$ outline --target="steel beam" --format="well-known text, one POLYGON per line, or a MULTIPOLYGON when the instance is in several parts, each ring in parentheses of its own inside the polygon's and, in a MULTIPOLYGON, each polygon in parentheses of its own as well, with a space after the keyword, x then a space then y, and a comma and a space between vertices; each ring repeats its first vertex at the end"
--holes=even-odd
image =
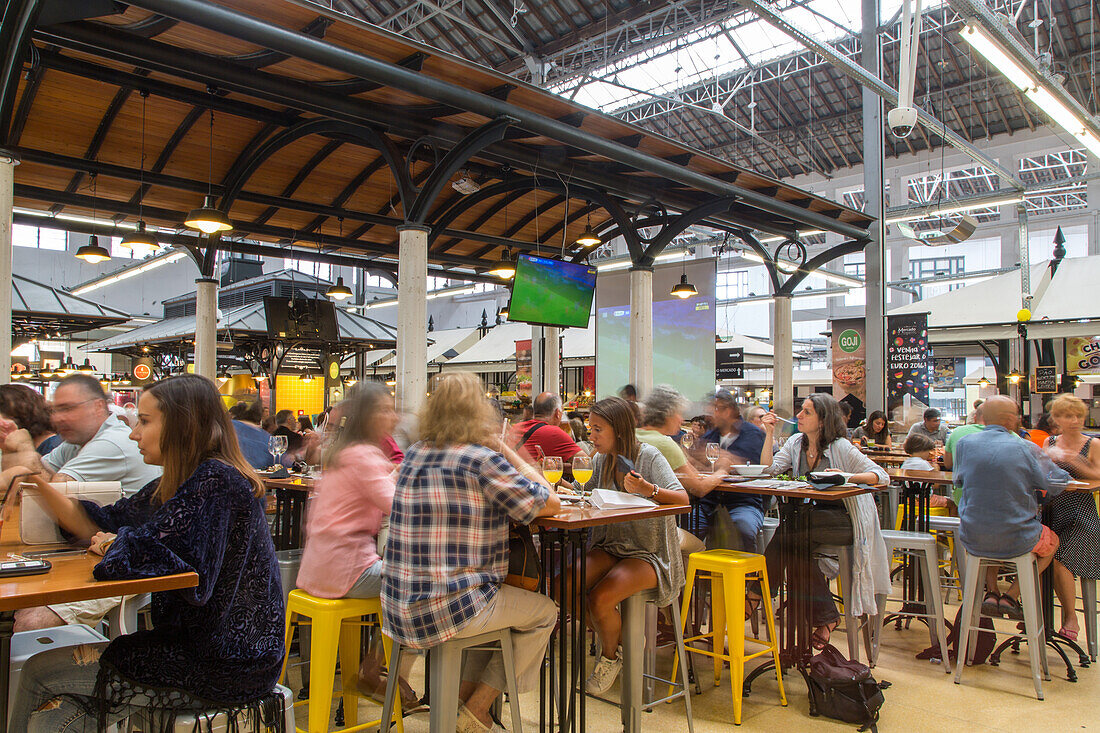
MULTIPOLYGON (((897 90, 872 73, 834 50, 831 46, 818 40, 811 34, 804 31, 789 20, 769 3, 759 0, 744 0, 743 4, 769 23, 803 45, 827 59, 840 71, 858 83, 871 90, 890 104, 896 106, 898 102, 897 90)), ((1025 186, 1018 176, 949 128, 934 116, 917 106, 919 119, 929 131, 934 133, 978 163, 994 172, 1010 185, 1020 191, 1025 186)))
POLYGON ((779 200, 754 190, 723 182, 711 176, 626 146, 510 103, 340 47, 329 44, 230 9, 199 0, 140 0, 134 5, 219 33, 226 34, 315 63, 490 118, 511 117, 527 130, 640 170, 646 171, 715 196, 735 196, 745 203, 779 216, 854 239, 865 236, 866 230, 779 200))

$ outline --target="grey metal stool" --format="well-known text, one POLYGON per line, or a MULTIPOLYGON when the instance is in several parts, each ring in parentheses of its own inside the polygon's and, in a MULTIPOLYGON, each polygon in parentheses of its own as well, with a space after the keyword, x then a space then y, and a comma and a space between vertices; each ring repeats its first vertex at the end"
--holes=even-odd
MULTIPOLYGON (((429 708, 429 730, 434 733, 438 731, 452 731, 456 729, 459 703, 458 690, 461 674, 463 653, 467 651, 501 650, 512 721, 512 732, 521 733, 522 727, 513 654, 511 629, 506 628, 470 637, 453 639, 430 648, 430 676, 431 704, 429 708)), ((404 647, 396 641, 392 641, 390 668, 394 672, 389 674, 381 720, 390 720, 398 687, 396 670, 400 668, 404 647)))
MULTIPOLYGON (((903 610, 906 615, 928 620, 930 640, 934 644, 938 642, 945 673, 950 674, 951 669, 946 638, 945 623, 939 579, 939 559, 936 539, 933 535, 921 532, 914 532, 886 530, 881 533, 887 547, 888 557, 892 557, 897 552, 916 556, 924 590, 924 602, 926 610, 923 614, 909 609, 903 610)), ((893 599, 888 598, 887 602, 907 603, 907 599, 893 599)))
MULTIPOLYGON (((693 719, 690 696, 688 690, 688 664, 680 664, 680 683, 656 677, 656 623, 657 609, 655 592, 651 590, 631 595, 621 603, 622 624, 621 639, 623 650, 623 668, 621 682, 621 707, 624 730, 628 733, 640 731, 642 710, 683 697, 685 703, 689 733, 693 733, 693 719), (659 699, 653 699, 655 682, 680 687, 678 691, 659 699)), ((675 600, 670 605, 675 631, 675 641, 679 659, 686 660, 679 603, 675 600)))
POLYGON ((1097 661, 1097 581, 1093 579, 1080 578, 1085 620, 1085 631, 1087 642, 1087 648, 1090 659, 1093 663, 1097 661))
POLYGON ((945 535, 950 537, 952 546, 951 563, 958 581, 958 590, 960 602, 963 597, 963 579, 965 575, 965 554, 958 542, 960 519, 956 517, 928 516, 928 530, 937 535, 945 535))
POLYGON ((859 638, 861 630, 869 667, 874 667, 877 663, 879 636, 883 611, 883 604, 879 603, 876 614, 856 618, 851 612, 852 605, 850 601, 852 584, 851 571, 851 552, 849 546, 837 546, 832 548, 824 547, 819 549, 818 554, 826 554, 837 553, 838 559, 842 603, 844 607, 845 631, 848 640, 849 658, 859 662, 859 638))
MULTIPOLYGON (((965 656, 957 661, 954 683, 961 684, 962 669, 970 662, 976 645, 981 610, 981 602, 985 592, 983 572, 987 566, 1009 565, 1014 567, 1021 589, 1021 605, 1024 616, 1025 631, 1029 649, 1031 670, 1037 698, 1043 701, 1042 679, 1050 680, 1046 651, 1046 643, 1040 602, 1038 568, 1033 554, 1029 552, 1024 555, 1008 559, 986 558, 967 554, 964 584, 964 597, 959 638, 959 649, 966 649, 965 656)), ((1015 629, 1011 632, 993 632, 1017 634, 1015 629)))

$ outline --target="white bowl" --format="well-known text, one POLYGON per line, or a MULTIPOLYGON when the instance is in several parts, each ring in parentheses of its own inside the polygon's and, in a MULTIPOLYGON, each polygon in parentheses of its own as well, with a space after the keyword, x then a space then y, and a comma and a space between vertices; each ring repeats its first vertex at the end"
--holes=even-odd
POLYGON ((733 468, 736 472, 738 474, 742 476, 759 476, 763 474, 767 466, 758 464, 750 464, 746 465, 734 465, 733 468))

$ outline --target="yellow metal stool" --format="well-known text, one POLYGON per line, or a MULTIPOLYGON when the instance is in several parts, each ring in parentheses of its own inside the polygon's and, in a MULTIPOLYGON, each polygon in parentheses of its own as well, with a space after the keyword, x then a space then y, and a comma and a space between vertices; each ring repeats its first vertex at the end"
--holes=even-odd
MULTIPOLYGON (((360 657, 362 617, 373 616, 376 620, 366 624, 381 627, 381 605, 379 599, 326 599, 315 597, 297 589, 290 592, 286 609, 286 645, 288 658, 292 636, 292 624, 296 616, 309 618, 311 628, 310 652, 311 666, 308 700, 297 704, 308 704, 308 733, 324 733, 329 730, 337 656, 341 660, 343 708, 346 727, 339 729, 347 733, 381 725, 380 719, 358 725, 358 698, 362 697, 356 686, 360 657)), ((396 725, 396 733, 403 733, 402 714, 398 698, 391 721, 396 725)), ((391 644, 389 638, 382 636, 387 666, 390 660, 391 644)), ((285 658, 280 682, 286 677, 287 662, 285 658)), ((305 733, 300 727, 295 730, 305 733)))
MULTIPOLYGON (((746 582, 751 576, 760 581, 763 599, 761 604, 770 604, 771 597, 764 555, 731 550, 717 549, 690 554, 688 563, 686 582, 682 607, 682 615, 685 631, 688 621, 692 589, 697 575, 710 576, 712 620, 710 632, 683 639, 687 652, 711 656, 714 660, 715 685, 719 685, 724 661, 730 663, 735 725, 740 725, 742 716, 742 697, 746 662, 770 654, 774 661, 781 706, 787 705, 783 683, 774 617, 770 610, 764 614, 767 628, 767 639, 763 641, 745 635, 745 604, 746 582), (691 643, 710 638, 712 649, 706 650, 691 643), (745 654, 745 641, 762 647, 759 651, 745 654), (729 653, 724 653, 728 639, 729 653)), ((671 679, 675 679, 677 666, 680 660, 676 655, 671 679)))

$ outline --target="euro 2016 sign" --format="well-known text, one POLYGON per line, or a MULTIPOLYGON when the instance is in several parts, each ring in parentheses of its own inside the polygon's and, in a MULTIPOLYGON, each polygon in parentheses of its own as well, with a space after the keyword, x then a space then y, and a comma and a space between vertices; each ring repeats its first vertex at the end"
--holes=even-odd
POLYGON ((892 316, 888 318, 886 371, 887 375, 888 406, 892 408, 899 404, 907 393, 924 405, 929 405, 929 390, 931 365, 926 314, 892 316))

